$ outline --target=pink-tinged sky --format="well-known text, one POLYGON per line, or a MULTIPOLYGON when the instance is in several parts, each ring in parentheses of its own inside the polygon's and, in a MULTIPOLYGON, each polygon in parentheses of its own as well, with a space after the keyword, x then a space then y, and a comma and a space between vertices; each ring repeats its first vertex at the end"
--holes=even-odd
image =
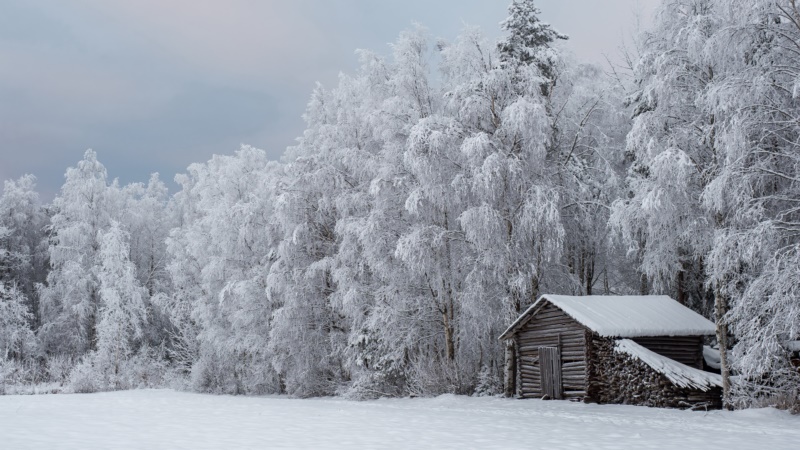
MULTIPOLYGON (((0 11, 0 181, 30 173, 37 175, 43 196, 49 200, 61 186, 65 169, 80 160, 86 148, 94 148, 112 176, 124 182, 146 181, 150 172, 159 172, 167 181, 191 163, 208 160, 213 153, 233 153, 242 142, 264 149, 276 160, 304 129, 301 116, 315 81, 334 86, 338 72, 356 69, 355 48, 365 48, 388 53, 388 43, 394 41, 399 32, 417 22, 427 27, 434 36, 452 40, 466 24, 480 26, 492 40, 500 35, 498 24, 505 16, 509 0, 137 0, 1 0, 0 11)), ((604 53, 615 59, 621 42, 635 31, 637 13, 646 28, 659 0, 540 0, 541 18, 572 38, 567 45, 579 59, 604 64, 604 53)))

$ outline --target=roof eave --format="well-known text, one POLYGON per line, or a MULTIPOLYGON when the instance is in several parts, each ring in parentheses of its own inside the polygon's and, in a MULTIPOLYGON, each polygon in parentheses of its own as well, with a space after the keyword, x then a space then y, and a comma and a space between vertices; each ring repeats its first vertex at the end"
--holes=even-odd
POLYGON ((539 297, 539 299, 531 305, 500 335, 499 340, 504 341, 511 339, 516 332, 530 319, 535 311, 537 306, 545 299, 545 295, 539 297))

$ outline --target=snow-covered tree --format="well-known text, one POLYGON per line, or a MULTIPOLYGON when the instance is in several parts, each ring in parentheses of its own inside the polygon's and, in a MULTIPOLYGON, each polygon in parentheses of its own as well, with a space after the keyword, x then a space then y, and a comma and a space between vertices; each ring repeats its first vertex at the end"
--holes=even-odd
POLYGON ((555 290, 576 294, 623 293, 631 290, 630 262, 626 261, 623 249, 611 244, 611 235, 608 224, 611 203, 620 196, 620 179, 624 173, 624 157, 625 137, 630 128, 630 118, 624 104, 626 85, 606 74, 597 66, 568 64, 553 95, 555 103, 559 105, 556 140, 557 156, 552 162, 558 167, 558 183, 561 196, 561 218, 565 233, 562 259, 567 268, 567 276, 555 283, 555 290))
POLYGON ((294 152, 298 157, 288 164, 286 171, 288 178, 278 195, 276 215, 284 234, 278 249, 278 262, 271 268, 269 293, 279 307, 275 312, 270 344, 275 368, 281 376, 288 392, 300 396, 333 394, 346 378, 342 367, 341 356, 335 349, 342 349, 346 340, 345 325, 334 308, 332 296, 336 289, 332 271, 336 247, 337 195, 355 184, 338 152, 357 151, 357 146, 349 147, 343 141, 353 136, 336 126, 336 116, 341 113, 343 121, 351 119, 356 127, 360 125, 359 118, 351 115, 353 111, 337 101, 357 102, 360 94, 343 99, 329 96, 319 86, 313 95, 305 116, 309 127, 294 152))
POLYGON ((37 356, 38 346, 31 326, 34 316, 29 310, 23 294, 14 284, 8 285, 0 282, 0 361, 11 359, 21 360, 37 356))
POLYGON ((33 175, 25 175, 19 179, 5 181, 2 196, 0 196, 0 228, 5 228, 7 233, 0 233, 0 282, 14 283, 26 299, 28 308, 33 315, 32 327, 37 328, 40 323, 38 295, 35 284, 43 282, 47 274, 47 249, 45 236, 48 219, 45 207, 41 204, 38 193, 35 191, 36 179, 33 175))
POLYGON ((166 269, 168 259, 166 241, 171 228, 175 225, 175 217, 169 203, 168 190, 157 174, 152 174, 147 184, 135 183, 127 185, 121 188, 113 183, 109 190, 109 196, 113 197, 111 209, 113 217, 130 236, 130 259, 136 269, 137 278, 147 293, 144 300, 148 311, 148 319, 144 327, 144 340, 151 346, 160 346, 166 338, 166 331, 170 329, 169 322, 159 307, 153 304, 153 298, 171 293, 171 287, 169 275, 166 269))
MULTIPOLYGON (((553 141, 558 129, 550 107, 558 69, 558 53, 551 45, 555 39, 566 38, 538 20, 538 11, 531 1, 511 3, 508 19, 502 25, 508 33, 495 50, 488 49, 477 31, 468 31, 454 44, 443 51, 447 109, 457 123, 455 145, 459 150, 464 170, 450 188, 468 196, 468 206, 458 217, 466 239, 477 252, 468 272, 467 283, 463 288, 471 326, 470 334, 497 335, 510 320, 536 299, 548 274, 545 269, 559 259, 564 235, 561 219, 557 153, 553 141)), ((514 358, 510 350, 506 352, 506 386, 511 389, 514 358)), ((497 355, 497 343, 486 340, 478 347, 481 353, 497 355)))
POLYGON ((541 12, 535 5, 535 0, 513 0, 508 8, 509 16, 500 25, 502 30, 508 33, 498 42, 499 55, 502 62, 512 67, 521 64, 526 66, 533 65, 538 69, 541 78, 538 82, 543 96, 548 97, 558 78, 557 67, 560 57, 558 52, 552 47, 557 40, 566 40, 568 37, 552 28, 549 24, 542 22, 539 17, 541 12))
POLYGON ((97 239, 98 233, 107 227, 110 219, 106 206, 107 175, 105 167, 98 161, 94 151, 88 150, 76 167, 67 169, 65 182, 52 205, 54 214, 51 220, 49 258, 51 267, 46 284, 41 289, 42 326, 39 333, 46 350, 52 354, 58 353, 79 356, 97 346, 97 309, 99 305, 98 284, 93 268, 97 264, 100 245, 97 239))
POLYGON ((631 254, 637 258, 643 275, 642 292, 674 293, 678 300, 707 314, 711 312, 702 270, 704 256, 710 248, 714 224, 701 204, 700 197, 716 168, 717 161, 716 124, 714 115, 697 102, 706 95, 718 73, 714 63, 703 50, 705 42, 719 26, 714 16, 711 1, 698 1, 689 2, 677 1, 663 3, 655 29, 647 35, 643 53, 635 69, 638 89, 632 97, 635 118, 632 129, 627 138, 627 151, 631 160, 627 183, 628 195, 615 203, 611 222, 622 234, 631 254))
POLYGON ((789 360, 788 343, 798 338, 796 285, 790 268, 796 259, 797 233, 796 202, 797 105, 796 87, 800 66, 795 51, 800 40, 796 2, 748 0, 733 1, 699 0, 665 2, 637 67, 640 89, 634 98, 636 118, 627 143, 633 162, 628 178, 629 198, 616 202, 611 222, 622 231, 651 286, 644 289, 675 293, 679 299, 709 315, 712 297, 718 328, 726 404, 733 405, 728 382, 729 368, 738 373, 733 386, 738 400, 798 403, 797 372, 789 360), (727 356, 729 334, 737 340, 730 360, 727 356))
POLYGON ((730 309, 725 319, 737 341, 731 355, 731 367, 739 376, 734 379, 731 401, 740 404, 776 404, 800 410, 800 373, 790 360, 789 343, 800 339, 800 296, 796 270, 800 248, 800 216, 797 209, 799 165, 798 156, 800 105, 797 100, 800 60, 796 50, 800 44, 800 9, 795 1, 750 1, 719 2, 717 15, 728 25, 709 40, 706 51, 730 74, 727 80, 718 83, 705 101, 719 122, 719 168, 703 195, 703 204, 715 217, 718 225, 708 260, 709 284, 715 287, 722 307, 730 309))
POLYGON ((280 236, 273 228, 274 188, 280 177, 280 165, 267 159, 264 151, 244 146, 234 156, 216 156, 206 163, 190 165, 188 174, 176 177, 183 189, 176 196, 174 206, 181 216, 179 227, 173 229, 167 242, 170 261, 167 267, 172 279, 173 293, 157 302, 166 310, 174 324, 172 348, 173 356, 184 364, 190 364, 195 388, 202 390, 235 393, 277 392, 278 388, 269 356, 269 336, 273 306, 268 298, 266 278, 275 256, 276 239, 280 236))
POLYGON ((94 368, 108 379, 111 386, 119 387, 120 366, 136 351, 136 340, 141 338, 147 312, 145 302, 146 292, 137 279, 135 266, 130 260, 129 234, 122 230, 118 222, 113 220, 108 231, 100 231, 98 238, 100 245, 97 269, 100 304, 98 311, 97 338, 97 348, 93 356, 94 368))

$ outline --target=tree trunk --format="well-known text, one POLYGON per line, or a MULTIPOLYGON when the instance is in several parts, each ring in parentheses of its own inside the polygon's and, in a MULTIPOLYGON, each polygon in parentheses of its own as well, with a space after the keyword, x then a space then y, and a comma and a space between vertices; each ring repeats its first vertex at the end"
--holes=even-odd
POLYGON ((642 273, 640 275, 640 295, 648 295, 648 282, 646 274, 642 273))
POLYGON ((680 304, 686 306, 687 302, 686 288, 684 281, 684 270, 679 270, 677 276, 677 299, 680 304))
POLYGON ((505 369, 504 392, 504 396, 509 398, 514 397, 516 390, 516 348, 514 339, 510 339, 506 341, 505 354, 505 369))
POLYGON ((451 361, 454 360, 455 354, 454 336, 452 324, 450 322, 447 309, 442 311, 443 324, 445 333, 446 349, 446 354, 447 360, 451 361))
POLYGON ((727 355, 728 341, 728 328, 725 322, 725 315, 727 311, 726 300, 717 288, 715 295, 716 334, 719 346, 721 375, 723 384, 723 406, 727 409, 732 410, 733 408, 730 402, 730 375, 727 355))
POLYGON ((585 289, 586 295, 592 295, 593 291, 593 286, 595 267, 595 253, 593 249, 588 255, 586 265, 586 287, 585 289))
POLYGON ((90 309, 86 333, 88 347, 87 351, 92 351, 96 350, 98 346, 97 323, 98 322, 97 317, 99 306, 99 294, 93 288, 90 295, 90 309))

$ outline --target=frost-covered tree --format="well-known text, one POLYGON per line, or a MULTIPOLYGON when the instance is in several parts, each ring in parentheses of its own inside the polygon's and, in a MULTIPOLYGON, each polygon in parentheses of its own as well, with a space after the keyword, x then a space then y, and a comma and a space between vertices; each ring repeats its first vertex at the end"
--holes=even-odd
POLYGON ((635 70, 638 88, 632 99, 634 106, 634 124, 627 138, 628 152, 632 160, 627 180, 629 195, 615 202, 611 223, 622 234, 631 254, 636 256, 642 275, 641 292, 674 293, 678 300, 707 315, 711 314, 712 298, 718 329, 726 397, 728 391, 727 330, 723 295, 715 285, 708 283, 705 270, 715 231, 723 226, 724 216, 712 213, 701 204, 704 193, 719 169, 722 149, 718 137, 724 118, 709 100, 716 86, 726 81, 728 75, 717 57, 707 50, 707 43, 724 25, 716 9, 719 4, 713 0, 665 1, 658 14, 655 29, 646 36, 643 52, 635 70))
POLYGON ((704 258, 711 245, 714 223, 701 204, 700 196, 716 170, 718 147, 715 138, 717 132, 716 117, 699 102, 709 91, 715 78, 720 76, 715 63, 703 50, 705 42, 720 26, 713 13, 712 2, 707 0, 689 2, 677 1, 663 3, 654 31, 647 33, 642 55, 635 69, 638 87, 631 99, 634 104, 634 124, 627 138, 627 151, 631 161, 627 181, 628 196, 615 202, 611 224, 621 232, 631 255, 637 258, 643 277, 641 292, 673 293, 679 301, 708 314, 710 309, 703 273, 704 258))
POLYGON ((153 173, 147 184, 134 183, 117 190, 117 204, 114 208, 116 219, 130 235, 131 261, 135 264, 139 281, 146 289, 149 297, 169 290, 169 278, 165 268, 166 264, 166 248, 164 243, 174 223, 173 213, 169 208, 169 195, 167 187, 160 179, 158 173, 153 173))
POLYGON ((677 293, 677 298, 707 314, 711 312, 709 299, 713 299, 713 314, 717 319, 726 404, 732 405, 733 400, 798 404, 797 372, 789 360, 789 343, 797 339, 797 297, 792 268, 797 254, 796 181, 797 125, 796 81, 800 68, 796 54, 800 33, 796 2, 747 0, 735 1, 698 0, 665 2, 637 67, 640 89, 634 98, 636 118, 627 143, 633 162, 628 178, 629 198, 616 202, 611 222, 622 231, 650 285, 643 289, 677 293), (729 334, 736 340, 730 359, 727 355, 729 334), (729 369, 737 373, 731 397, 729 369))
POLYGON ((190 365, 195 389, 216 392, 243 393, 277 392, 278 382, 272 369, 268 348, 273 306, 267 295, 266 279, 276 254, 276 240, 280 235, 273 230, 274 189, 280 178, 280 165, 267 159, 263 151, 245 146, 233 156, 216 156, 204 164, 192 164, 187 174, 176 177, 183 189, 175 197, 174 206, 180 214, 180 226, 172 230, 166 246, 171 259, 167 267, 172 279, 173 293, 157 301, 168 313, 175 327, 173 331, 172 354, 181 364, 190 365))
POLYGON ((511 67, 521 64, 526 66, 533 65, 538 69, 541 78, 538 82, 543 96, 548 97, 558 79, 557 66, 560 58, 559 53, 552 47, 557 40, 566 40, 568 37, 552 28, 549 24, 542 22, 539 17, 541 12, 535 5, 535 0, 513 0, 508 9, 509 15, 500 25, 502 30, 508 32, 498 43, 500 60, 511 67))
POLYGON ((33 175, 25 175, 19 179, 5 181, 2 196, 0 196, 0 228, 6 228, 6 234, 0 233, 0 282, 15 284, 26 300, 28 308, 33 315, 32 327, 37 329, 40 323, 39 294, 36 290, 36 284, 43 282, 47 274, 47 248, 45 236, 48 219, 45 207, 41 204, 38 193, 35 191, 36 179, 33 175))
POLYGON ((717 83, 706 102, 718 118, 719 168, 703 195, 703 205, 710 210, 719 223, 708 259, 709 284, 714 286, 719 296, 722 310, 730 308, 725 320, 737 342, 731 354, 731 369, 739 375, 734 380, 731 401, 740 404, 776 404, 795 409, 800 408, 800 373, 790 360, 790 343, 800 339, 800 287, 796 274, 799 251, 800 216, 797 209, 799 168, 798 163, 800 105, 797 100, 800 65, 797 49, 800 44, 800 9, 795 1, 749 1, 719 2, 717 15, 728 25, 709 40, 707 50, 730 75, 727 81, 717 83))
POLYGON ((336 290, 333 268, 337 245, 336 229, 338 210, 337 198, 357 183, 351 176, 343 156, 346 152, 358 152, 358 140, 349 147, 348 142, 353 136, 348 131, 362 132, 360 118, 345 102, 358 102, 363 93, 348 92, 348 96, 338 96, 350 81, 342 77, 342 88, 330 94, 320 87, 315 90, 305 116, 308 127, 297 148, 292 150, 298 157, 287 165, 287 181, 278 194, 276 216, 285 234, 278 248, 278 260, 269 273, 270 295, 279 306, 274 315, 275 322, 270 334, 273 363, 289 393, 301 396, 333 394, 346 379, 341 352, 346 342, 347 330, 343 319, 335 308, 333 295, 336 290), (352 121, 354 127, 349 129, 337 124, 337 115, 345 122, 352 121))
POLYGON ((93 269, 98 262, 100 246, 97 237, 108 225, 110 218, 106 205, 107 175, 105 167, 98 161, 94 151, 88 150, 76 167, 67 169, 65 183, 53 203, 53 215, 50 227, 49 259, 51 267, 45 284, 41 289, 42 326, 39 332, 45 350, 52 354, 68 354, 79 356, 97 346, 97 310, 99 305, 98 282, 93 269))
POLYGON ((577 294, 598 294, 625 293, 631 289, 629 264, 619 246, 611 245, 608 224, 611 203, 620 196, 620 180, 624 172, 624 155, 625 137, 630 127, 629 115, 624 103, 626 85, 606 74, 597 66, 568 64, 553 95, 555 103, 559 105, 560 112, 557 117, 556 156, 552 161, 558 169, 558 183, 561 196, 561 218, 565 233, 562 259, 567 268, 567 275, 550 289, 577 294))
POLYGON ((109 190, 109 196, 113 198, 110 209, 115 220, 119 221, 121 228, 130 235, 130 259, 136 269, 136 275, 140 283, 146 290, 145 302, 148 312, 148 319, 144 327, 144 340, 151 346, 158 346, 162 344, 170 327, 169 321, 158 306, 153 304, 153 298, 171 294, 170 278, 166 269, 168 258, 166 242, 170 230, 175 224, 175 217, 169 202, 168 190, 157 174, 152 174, 147 184, 137 183, 130 184, 121 188, 113 183, 109 190))
POLYGON ((96 270, 98 279, 100 304, 98 309, 97 340, 97 348, 93 355, 94 369, 107 380, 109 386, 118 387, 121 366, 137 350, 136 341, 141 338, 146 318, 146 292, 137 279, 135 266, 130 260, 129 234, 123 230, 118 222, 113 220, 108 231, 100 231, 98 238, 100 245, 98 263, 96 270))
POLYGON ((408 139, 436 124, 439 101, 429 80, 429 44, 424 29, 404 32, 392 46, 392 59, 387 61, 370 52, 360 51, 362 66, 356 76, 342 76, 335 90, 316 89, 306 113, 308 127, 287 172, 292 183, 284 188, 279 205, 280 222, 288 225, 277 265, 273 268, 274 294, 282 302, 271 337, 276 354, 276 366, 287 373, 286 388, 299 395, 335 390, 341 384, 347 393, 360 396, 412 391, 429 393, 452 389, 460 318, 458 279, 465 271, 446 268, 463 264, 459 251, 448 252, 449 245, 457 246, 459 203, 447 204, 447 186, 455 165, 445 165, 447 155, 458 157, 458 146, 441 147, 442 154, 427 155, 420 145, 410 144, 408 139))
MULTIPOLYGON (((557 53, 550 45, 552 41, 563 36, 540 22, 532 2, 512 3, 509 9, 510 17, 502 24, 509 34, 494 52, 481 42, 480 34, 474 31, 467 32, 453 45, 443 51, 449 113, 456 119, 459 152, 463 159, 463 173, 452 186, 457 192, 461 188, 469 197, 469 205, 458 217, 466 239, 478 253, 470 269, 466 291, 473 327, 483 321, 479 335, 498 335, 502 327, 538 296, 546 274, 544 268, 559 258, 563 239, 557 167, 553 164, 553 137, 556 133, 556 123, 551 113, 550 98, 556 77, 557 53)), ((506 386, 511 389, 515 359, 510 349, 506 353, 506 386)), ((489 355, 496 354, 496 343, 482 343, 489 355)))
POLYGON ((15 285, 0 282, 0 362, 11 359, 20 360, 37 356, 38 348, 35 336, 30 324, 34 319, 33 315, 29 310, 23 294, 15 285))

